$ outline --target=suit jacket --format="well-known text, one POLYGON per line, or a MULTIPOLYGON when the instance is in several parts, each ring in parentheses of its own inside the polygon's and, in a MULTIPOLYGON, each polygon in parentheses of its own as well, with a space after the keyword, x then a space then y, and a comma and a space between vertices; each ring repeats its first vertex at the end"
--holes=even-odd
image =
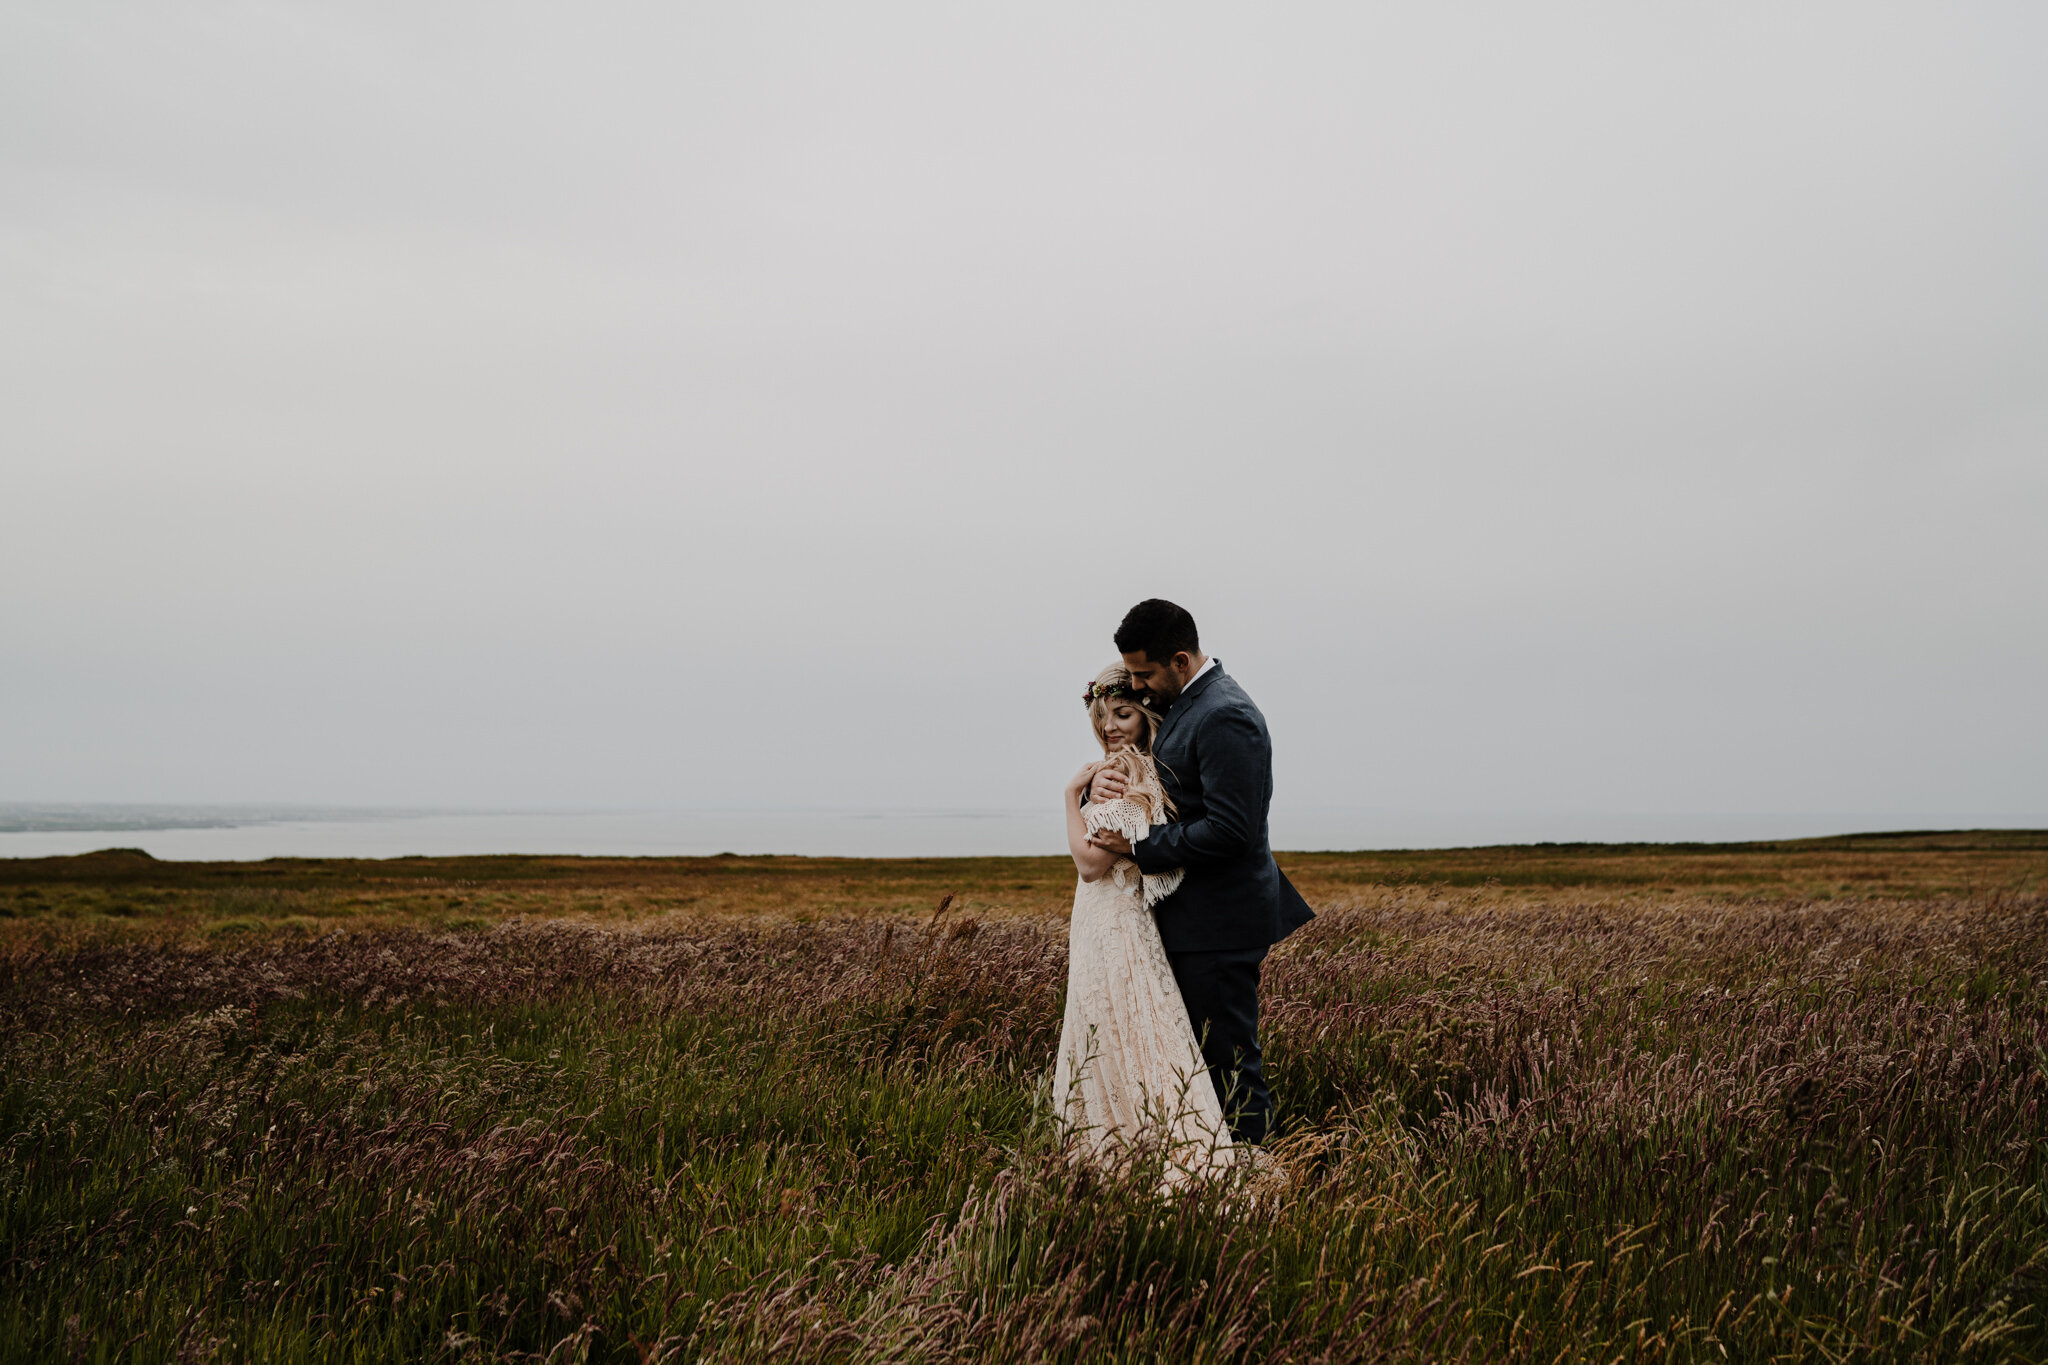
POLYGON ((1278 869, 1269 848, 1268 816, 1273 787, 1270 737, 1262 713, 1219 664, 1184 690, 1168 712, 1153 745, 1161 780, 1177 811, 1173 822, 1154 826, 1132 853, 1142 872, 1155 874, 1184 867, 1184 884, 1156 907, 1156 921, 1169 953, 1269 947, 1314 917, 1311 909, 1278 869))

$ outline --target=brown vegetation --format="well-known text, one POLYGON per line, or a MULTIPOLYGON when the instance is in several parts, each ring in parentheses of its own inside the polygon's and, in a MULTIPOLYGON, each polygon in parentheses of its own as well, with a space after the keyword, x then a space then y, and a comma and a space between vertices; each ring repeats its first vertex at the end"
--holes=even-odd
POLYGON ((0 1285, 0 1359, 1617 1360, 2048 1359, 2048 895, 2048 837, 1946 836, 1759 848, 1574 848, 1287 857, 1321 917, 1277 952, 1267 974, 1267 1035, 1294 1190, 1272 1205, 1223 1187, 1161 1204, 1145 1179, 1106 1183, 1068 1168, 1038 1114, 1062 999, 1067 868, 1056 860, 484 859, 173 866, 123 854, 0 866, 0 1285))

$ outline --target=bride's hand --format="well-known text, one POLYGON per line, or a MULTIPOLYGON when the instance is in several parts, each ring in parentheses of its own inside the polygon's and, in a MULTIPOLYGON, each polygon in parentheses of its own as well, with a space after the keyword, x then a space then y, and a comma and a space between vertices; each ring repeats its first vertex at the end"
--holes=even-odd
POLYGON ((1075 795, 1089 786, 1096 772, 1105 766, 1102 761, 1086 764, 1067 785, 1066 791, 1069 796, 1075 795))

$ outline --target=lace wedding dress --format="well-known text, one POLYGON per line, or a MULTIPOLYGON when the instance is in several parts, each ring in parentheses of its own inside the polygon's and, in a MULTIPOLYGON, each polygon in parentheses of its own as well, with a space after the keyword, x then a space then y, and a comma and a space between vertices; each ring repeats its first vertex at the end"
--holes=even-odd
MULTIPOLYGON (((1119 859, 1106 877, 1077 885, 1070 931, 1070 964, 1064 1020, 1053 1080, 1054 1112, 1085 1155, 1113 1166, 1142 1146, 1163 1144, 1168 1152, 1164 1180, 1169 1189, 1232 1164, 1232 1141, 1152 914, 1152 907, 1179 887, 1182 871, 1144 877, 1130 859, 1119 859)), ((1144 809, 1126 799, 1083 808, 1090 833, 1112 830, 1135 842, 1150 830, 1144 809)))

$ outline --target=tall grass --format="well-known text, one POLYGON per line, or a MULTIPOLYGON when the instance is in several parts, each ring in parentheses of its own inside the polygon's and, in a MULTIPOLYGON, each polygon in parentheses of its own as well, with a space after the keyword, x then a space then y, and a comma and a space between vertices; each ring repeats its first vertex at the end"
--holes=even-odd
POLYGON ((632 929, 528 921, 453 935, 402 931, 17 950, 0 963, 0 1361, 225 1360, 2030 1360, 2048 1357, 2048 1118, 2048 900, 2036 895, 1747 903, 1699 896, 1535 899, 1364 887, 1276 953, 1267 970, 1267 1034, 1292 1190, 1277 1199, 1228 1184, 1161 1201, 1145 1171, 1107 1179, 1066 1163, 1040 1116, 1065 981, 1063 925, 940 917, 923 927, 851 919, 767 928, 632 929))

